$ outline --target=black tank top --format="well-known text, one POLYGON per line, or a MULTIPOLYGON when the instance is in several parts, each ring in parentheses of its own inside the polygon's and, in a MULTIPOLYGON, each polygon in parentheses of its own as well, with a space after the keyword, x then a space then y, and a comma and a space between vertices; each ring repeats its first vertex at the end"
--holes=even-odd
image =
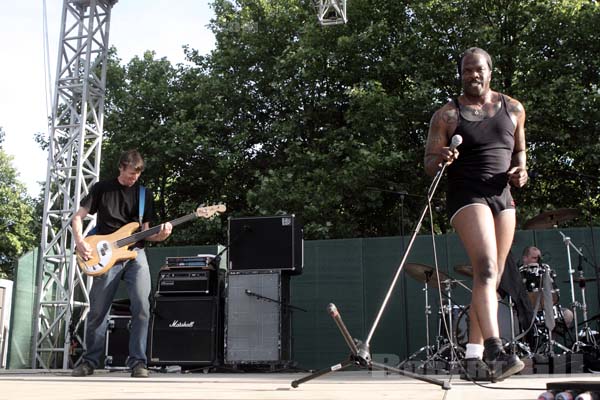
POLYGON ((483 189, 500 190, 508 185, 507 171, 509 170, 514 147, 514 134, 515 126, 508 112, 506 96, 501 95, 501 109, 493 116, 480 121, 470 121, 461 117, 459 99, 452 99, 459 111, 458 124, 454 134, 462 135, 463 141, 458 148, 460 155, 448 168, 448 176, 449 188, 454 188, 467 186, 474 188, 473 186, 483 189))

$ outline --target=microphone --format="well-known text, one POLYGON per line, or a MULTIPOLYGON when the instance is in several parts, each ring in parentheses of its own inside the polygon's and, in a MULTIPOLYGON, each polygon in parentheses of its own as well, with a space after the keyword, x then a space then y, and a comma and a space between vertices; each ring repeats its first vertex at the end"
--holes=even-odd
MULTIPOLYGON (((449 147, 449 151, 454 152, 458 146, 462 144, 463 140, 462 136, 457 134, 458 135, 454 135, 451 139, 451 142, 449 147)), ((446 160, 444 165, 449 165, 451 161, 452 160, 448 160, 447 162, 446 160)))
POLYGON ((462 144, 463 140, 462 136, 457 134, 452 137, 450 146, 449 147, 450 150, 453 151, 459 146, 462 144))

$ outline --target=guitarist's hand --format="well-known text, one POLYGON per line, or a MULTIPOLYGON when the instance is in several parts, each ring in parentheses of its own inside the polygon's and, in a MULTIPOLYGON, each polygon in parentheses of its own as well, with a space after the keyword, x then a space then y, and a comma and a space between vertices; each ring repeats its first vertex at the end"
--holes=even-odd
POLYGON ((76 244, 76 250, 77 252, 84 261, 86 261, 90 259, 92 255, 92 247, 87 243, 83 240, 82 240, 76 244))
POLYGON ((171 233, 173 228, 171 223, 169 222, 165 222, 167 223, 161 224, 161 230, 156 234, 157 238, 157 241, 162 241, 169 237, 171 233))

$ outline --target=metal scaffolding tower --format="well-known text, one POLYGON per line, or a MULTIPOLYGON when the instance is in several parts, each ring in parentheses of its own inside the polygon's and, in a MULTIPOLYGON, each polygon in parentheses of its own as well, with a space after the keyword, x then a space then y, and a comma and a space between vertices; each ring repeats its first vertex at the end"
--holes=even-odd
POLYGON ((331 25, 343 24, 347 23, 346 0, 317 0, 317 10, 318 14, 317 16, 320 24, 324 26, 331 25))
POLYGON ((71 344, 77 337, 78 328, 89 308, 88 288, 92 281, 82 274, 75 261, 74 244, 70 223, 81 199, 98 179, 99 175, 102 135, 110 15, 112 7, 119 0, 63 0, 59 53, 49 139, 41 242, 37 265, 35 310, 32 344, 32 368, 69 368, 71 344), (80 310, 78 319, 74 318, 74 309, 80 310))

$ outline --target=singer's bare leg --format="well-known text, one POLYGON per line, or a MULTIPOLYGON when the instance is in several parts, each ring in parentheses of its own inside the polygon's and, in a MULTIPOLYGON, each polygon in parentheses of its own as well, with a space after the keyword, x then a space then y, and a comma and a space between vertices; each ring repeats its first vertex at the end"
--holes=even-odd
POLYGON ((494 218, 497 248, 498 272, 497 289, 498 289, 505 266, 507 257, 513 242, 516 225, 516 209, 506 209, 500 213, 494 218))
POLYGON ((513 240, 515 224, 515 214, 513 210, 507 210, 494 217, 488 206, 475 204, 464 208, 455 215, 452 222, 466 250, 472 265, 474 274, 472 299, 469 317, 470 317, 469 342, 483 344, 483 340, 492 337, 499 337, 497 310, 498 306, 496 292, 507 255, 513 240))

